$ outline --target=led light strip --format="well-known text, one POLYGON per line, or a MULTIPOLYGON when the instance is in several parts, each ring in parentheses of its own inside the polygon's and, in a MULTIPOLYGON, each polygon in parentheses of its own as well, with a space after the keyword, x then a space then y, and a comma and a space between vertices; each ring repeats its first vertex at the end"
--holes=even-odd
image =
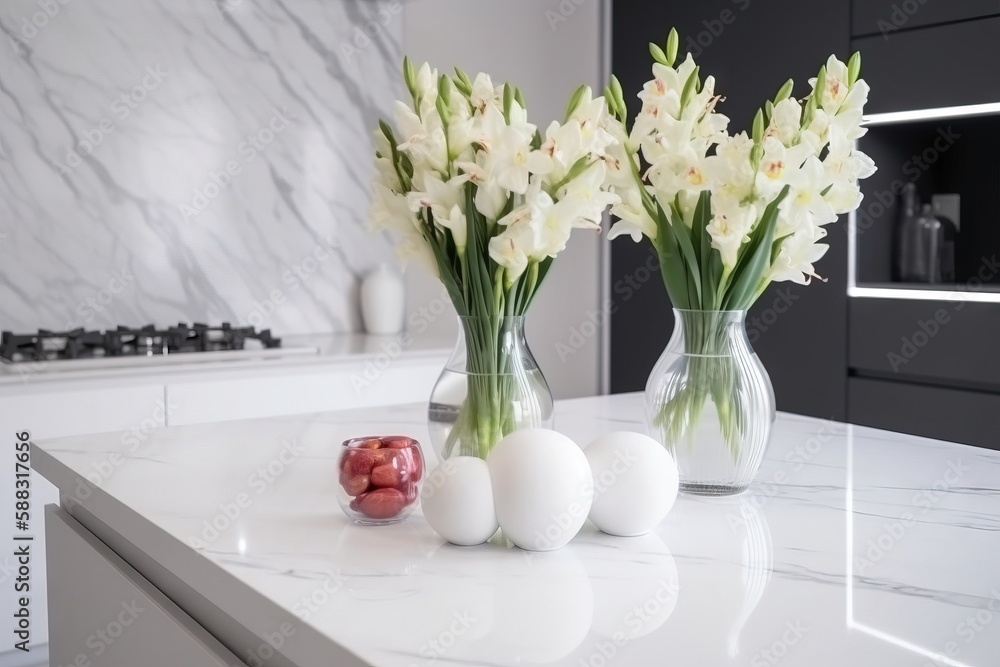
POLYGON ((932 120, 948 118, 960 118, 987 115, 1000 114, 1000 103, 986 103, 988 104, 967 105, 929 109, 881 113, 866 115, 863 119, 863 125, 868 126, 904 123, 925 120, 932 120))

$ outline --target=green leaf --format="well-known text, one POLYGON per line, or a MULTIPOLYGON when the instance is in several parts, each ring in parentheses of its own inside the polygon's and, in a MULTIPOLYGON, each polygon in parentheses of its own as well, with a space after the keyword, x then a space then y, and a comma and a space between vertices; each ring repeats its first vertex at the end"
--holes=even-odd
POLYGON ((467 97, 471 95, 473 85, 467 73, 459 67, 454 67, 455 75, 455 80, 456 88, 458 88, 463 95, 467 97))
POLYGON ((681 108, 684 108, 696 90, 698 83, 698 78, 700 67, 695 67, 689 76, 682 89, 681 102, 681 108))
POLYGON ((687 297, 687 275, 676 239, 666 215, 657 201, 657 238, 654 244, 657 251, 662 278, 669 297, 675 308, 682 309, 688 309, 691 305, 687 297))
POLYGON ((624 123, 628 117, 628 112, 627 105, 625 101, 620 82, 616 76, 612 74, 611 79, 611 89, 615 94, 615 105, 619 112, 618 119, 624 123))
POLYGON ((440 75, 438 83, 438 97, 444 100, 445 105, 450 107, 451 97, 451 91, 452 83, 450 78, 445 75, 440 75))
POLYGON ((699 260, 694 248, 691 238, 692 231, 687 228, 678 209, 672 206, 670 210, 671 214, 671 229, 675 236, 688 273, 689 286, 693 287, 693 292, 689 292, 691 304, 700 304, 702 300, 701 277, 699 266, 699 260))
POLYGON ((649 51, 651 55, 656 62, 666 66, 671 66, 666 55, 660 47, 654 43, 650 42, 649 45, 649 51))
POLYGON ((416 72, 414 67, 408 56, 404 56, 403 63, 403 73, 405 85, 414 101, 416 103, 417 94, 416 83, 416 72))
POLYGON ((450 120, 450 109, 447 103, 443 97, 438 96, 435 101, 435 107, 444 124, 447 125, 450 120))
POLYGON ((754 231, 751 251, 745 264, 740 270, 726 299, 725 310, 739 310, 749 308, 750 302, 763 277, 764 272, 769 268, 776 224, 780 204, 790 190, 787 184, 766 208, 758 227, 754 231))
POLYGON ((792 79, 788 79, 779 90, 774 99, 775 104, 789 98, 793 90, 794 82, 792 79))
POLYGON ((666 43, 666 64, 672 67, 677 57, 679 45, 679 36, 676 28, 672 28, 669 33, 666 43))
POLYGON ((753 140, 756 144, 760 144, 762 141, 765 128, 764 126, 763 111, 759 108, 755 115, 752 126, 752 136, 753 140))
POLYGON ((586 84, 581 84, 574 92, 571 97, 567 106, 566 118, 567 122, 574 112, 587 88, 586 84))
POLYGON ((821 103, 823 98, 824 92, 826 88, 826 84, 827 74, 826 67, 824 64, 820 69, 816 80, 814 98, 818 95, 817 104, 821 103))
POLYGON ((861 69, 861 55, 859 51, 853 54, 849 60, 848 65, 848 86, 852 87, 859 78, 861 69))
POLYGON ((702 308, 706 310, 715 310, 715 299, 721 271, 717 273, 713 268, 712 263, 713 256, 718 256, 720 260, 719 266, 721 270, 721 255, 711 247, 711 237, 706 228, 712 216, 710 191, 703 191, 700 195, 694 213, 692 228, 692 237, 699 256, 699 266, 701 270, 702 290, 702 308))

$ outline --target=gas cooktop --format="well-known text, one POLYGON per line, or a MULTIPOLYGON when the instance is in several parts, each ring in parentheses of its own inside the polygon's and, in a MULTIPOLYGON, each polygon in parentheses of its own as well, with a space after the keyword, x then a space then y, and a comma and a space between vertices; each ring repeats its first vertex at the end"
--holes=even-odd
POLYGON ((80 365, 72 362, 90 362, 86 365, 127 365, 131 362, 175 362, 225 360, 249 356, 254 357, 288 356, 292 354, 317 354, 316 348, 281 348, 281 339, 273 336, 269 330, 258 331, 252 327, 234 327, 229 323, 213 326, 197 323, 190 325, 182 323, 165 329, 150 325, 138 328, 120 326, 113 330, 88 331, 81 328, 62 332, 43 330, 30 334, 21 334, 5 331, 0 334, 0 361, 14 364, 55 362, 51 368, 80 365))

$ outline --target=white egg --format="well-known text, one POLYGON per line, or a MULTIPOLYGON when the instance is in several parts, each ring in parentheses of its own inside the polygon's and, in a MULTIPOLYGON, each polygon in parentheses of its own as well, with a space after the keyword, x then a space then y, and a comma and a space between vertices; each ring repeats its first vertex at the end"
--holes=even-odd
POLYGON ((637 536, 647 533, 663 520, 673 506, 678 492, 678 471, 670 454, 662 445, 646 435, 632 432, 615 432, 597 438, 584 450, 593 473, 594 497, 589 517, 599 529, 609 534, 621 536, 637 536))
POLYGON ((446 460, 432 471, 424 481, 421 492, 421 505, 424 516, 431 528, 447 541, 457 545, 470 546, 484 543, 497 531, 498 526, 489 469, 485 461, 477 457, 461 456, 446 460))
POLYGON ((586 457, 577 444, 564 435, 548 429, 532 428, 516 431, 506 436, 495 446, 488 459, 497 517, 504 535, 520 548, 535 551, 549 551, 564 547, 579 531, 589 514, 593 492, 591 471, 586 457))

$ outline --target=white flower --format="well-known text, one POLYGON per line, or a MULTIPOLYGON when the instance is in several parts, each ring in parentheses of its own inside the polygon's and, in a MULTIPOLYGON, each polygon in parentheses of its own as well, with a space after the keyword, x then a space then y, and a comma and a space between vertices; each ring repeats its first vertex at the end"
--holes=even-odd
POLYGON ((757 207, 751 203, 745 205, 737 198, 722 196, 712 198, 712 205, 713 216, 706 229, 710 236, 712 247, 719 251, 725 270, 731 270, 736 264, 742 244, 749 240, 748 236, 757 218, 757 207))
POLYGON ((655 221, 651 218, 643 205, 641 193, 637 188, 616 191, 623 200, 612 207, 611 213, 620 219, 612 225, 608 235, 609 241, 624 234, 630 235, 634 242, 639 242, 644 235, 655 242, 657 235, 657 226, 655 221))
POLYGON ((857 180, 866 178, 873 174, 876 169, 874 162, 865 153, 855 150, 835 151, 831 145, 831 151, 823 162, 823 166, 826 176, 831 186, 825 198, 837 214, 843 214, 856 209, 860 204, 862 198, 857 180))
POLYGON ((535 131, 535 126, 522 122, 514 123, 512 110, 512 123, 508 125, 499 109, 489 106, 483 116, 480 141, 484 147, 484 151, 479 154, 484 160, 480 163, 487 174, 487 178, 506 190, 522 195, 528 189, 529 173, 542 173, 551 167, 551 161, 531 148, 531 140, 535 131))
POLYGON ((837 221, 837 214, 821 193, 828 184, 827 178, 821 162, 814 156, 810 156, 800 168, 791 170, 786 177, 786 182, 789 186, 789 193, 781 203, 775 237, 778 238, 807 227, 831 223, 837 221))
POLYGON ((770 126, 767 131, 768 135, 775 136, 786 146, 791 146, 798 137, 800 131, 802 107, 798 101, 792 98, 788 98, 775 104, 770 126))
POLYGON ((437 91, 439 79, 438 70, 431 68, 429 64, 425 62, 417 69, 415 84, 416 96, 419 101, 419 108, 421 117, 435 109, 435 105, 437 97, 437 91))
POLYGON ((423 191, 414 191, 406 195, 410 210, 416 213, 429 208, 435 224, 450 230, 457 248, 461 250, 465 247, 467 227, 464 214, 465 184, 470 178, 466 175, 457 176, 445 182, 432 173, 423 174, 422 183, 423 191))
POLYGON ((755 175, 750 161, 751 153, 754 143, 744 131, 734 136, 725 136, 717 145, 715 155, 707 157, 704 161, 703 169, 712 185, 713 194, 740 200, 749 197, 754 184, 755 175))
POLYGON ((449 158, 441 119, 434 108, 419 117, 403 103, 395 102, 396 122, 403 138, 397 149, 408 153, 415 168, 426 167, 442 173, 446 171, 449 158))
POLYGON ((590 88, 586 87, 582 96, 567 123, 576 123, 580 129, 580 151, 601 154, 607 146, 613 143, 615 139, 606 129, 607 104, 602 96, 592 100, 592 92, 590 88))
POLYGON ((782 242, 780 250, 770 272, 770 280, 776 282, 789 281, 801 284, 809 284, 812 278, 818 278, 812 265, 825 254, 828 249, 828 245, 815 242, 827 235, 822 227, 807 227, 796 232, 782 242))
POLYGON ((378 232, 386 230, 397 232, 404 232, 416 229, 418 224, 418 220, 409 207, 406 195, 395 193, 383 184, 376 182, 372 185, 373 200, 368 212, 366 224, 371 231, 378 232))
POLYGON ((501 100, 497 97, 493 83, 489 75, 484 73, 478 73, 474 79, 470 99, 475 115, 483 115, 486 111, 487 107, 492 106, 499 107, 501 100))
POLYGON ((814 87, 814 94, 820 94, 818 107, 832 115, 837 114, 849 93, 848 80, 848 68, 846 64, 832 55, 828 59, 826 65, 826 83, 824 91, 815 91, 816 77, 809 79, 809 83, 814 87))
POLYGON ((560 189, 558 194, 560 202, 569 200, 571 207, 580 211, 580 217, 571 221, 572 226, 582 228, 600 229, 603 212, 610 206, 620 203, 621 198, 615 193, 602 190, 602 185, 606 177, 606 169, 603 162, 597 161, 583 172, 560 189))

